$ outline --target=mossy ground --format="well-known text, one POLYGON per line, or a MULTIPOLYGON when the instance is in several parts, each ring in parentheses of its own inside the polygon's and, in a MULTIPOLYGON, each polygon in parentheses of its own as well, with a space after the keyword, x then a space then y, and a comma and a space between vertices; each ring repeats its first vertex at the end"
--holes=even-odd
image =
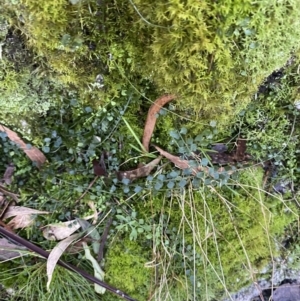
MULTIPOLYGON (((299 198, 296 188, 300 181, 298 158, 299 113, 294 104, 299 98, 298 58, 300 35, 298 2, 262 1, 258 3, 225 0, 216 6, 212 1, 189 1, 184 5, 182 1, 163 2, 139 1, 79 1, 74 4, 70 1, 4 0, 0 20, 1 63, 0 84, 1 122, 20 133, 44 152, 48 161, 39 172, 17 147, 1 134, 0 175, 4 173, 7 164, 13 162, 16 167, 13 184, 9 188, 20 193, 22 205, 52 212, 49 216, 39 217, 31 228, 21 231, 21 235, 47 249, 54 247, 41 236, 40 227, 49 223, 82 217, 93 213, 87 203, 92 200, 103 217, 110 212, 115 214, 108 241, 104 264, 105 280, 139 300, 217 300, 260 277, 260 271, 280 253, 280 245, 286 227, 299 218, 296 204, 299 198), (138 148, 131 131, 141 138, 148 108, 154 99, 166 92, 177 94, 177 99, 160 112, 152 141, 175 154, 193 152, 195 147, 205 153, 216 142, 223 141, 232 149, 238 135, 247 138, 248 152, 253 155, 255 166, 237 166, 236 178, 217 177, 214 170, 207 176, 192 177, 164 161, 151 176, 130 183, 116 181, 115 171, 130 169, 149 161, 138 148), (278 177, 273 176, 271 181, 286 180, 292 188, 286 196, 274 195, 271 183, 264 183, 263 169, 258 164, 270 159, 278 170, 278 177), (91 161, 105 152, 111 154, 105 162, 110 178, 97 180, 80 202, 76 202, 94 178, 91 161), (264 78, 276 69, 283 67, 293 53, 291 65, 285 68, 281 78, 265 85, 265 92, 254 96, 264 78), (124 116, 131 129, 122 121, 124 116)), ((107 293, 97 298, 88 284, 83 296, 74 288, 68 290, 54 277, 54 287, 61 289, 52 296, 45 292, 45 272, 41 259, 25 257, 14 262, 1 263, 0 283, 28 291, 23 300, 32 300, 33 296, 43 296, 55 301, 69 293, 73 301, 91 297, 95 300, 117 300, 116 296, 107 293), (13 273, 25 264, 30 280, 40 271, 39 281, 29 287, 23 273, 13 273)), ((93 273, 80 255, 64 257, 93 273)), ((79 279, 68 275, 71 287, 79 284, 79 279)), ((100 233, 105 229, 103 223, 97 227, 100 233)))

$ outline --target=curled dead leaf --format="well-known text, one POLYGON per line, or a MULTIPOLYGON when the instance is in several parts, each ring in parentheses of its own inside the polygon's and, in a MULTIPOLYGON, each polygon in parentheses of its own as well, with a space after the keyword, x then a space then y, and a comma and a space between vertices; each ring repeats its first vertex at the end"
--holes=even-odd
POLYGON ((117 176, 119 180, 126 179, 133 180, 142 177, 148 176, 155 166, 157 166, 160 161, 162 157, 160 155, 159 157, 153 160, 149 163, 143 166, 133 170, 125 171, 119 171, 117 174, 117 176))
POLYGON ((153 132, 155 127, 156 121, 156 116, 157 114, 164 105, 171 101, 175 99, 175 95, 170 94, 159 97, 158 99, 155 100, 155 101, 151 106, 148 112, 147 117, 145 124, 143 136, 142 143, 146 151, 149 152, 149 145, 151 138, 153 132))
POLYGON ((12 177, 15 170, 15 167, 13 163, 10 163, 6 169, 4 174, 3 177, 2 181, 6 184, 9 185, 12 183, 12 177))
POLYGON ((39 167, 46 162, 46 158, 45 156, 38 148, 34 147, 28 148, 28 145, 19 137, 17 133, 2 125, 0 125, 0 131, 6 133, 8 138, 12 141, 16 143, 25 153, 29 158, 31 161, 36 163, 37 167, 39 167))
MULTIPOLYGON (((171 154, 166 151, 165 151, 159 147, 154 145, 154 146, 159 153, 163 156, 168 159, 173 163, 179 168, 182 169, 186 169, 190 168, 189 162, 187 160, 183 160, 179 157, 171 154)), ((195 172, 197 172, 196 169, 195 172)), ((193 171, 194 173, 194 170, 193 171)))
POLYGON ((44 227, 43 232, 43 236, 48 240, 62 240, 68 237, 76 231, 81 227, 80 223, 76 220, 70 220, 72 221, 68 221, 60 223, 54 224, 50 224, 44 227))
MULTIPOLYGON (((199 172, 202 171, 208 174, 209 174, 209 169, 206 167, 200 165, 196 167, 193 166, 193 167, 190 166, 189 161, 185 160, 183 160, 179 157, 171 154, 157 146, 153 145, 160 154, 171 161, 173 163, 179 168, 182 169, 191 169, 193 175, 195 175, 199 172)), ((234 173, 234 170, 225 171, 224 167, 220 167, 217 171, 218 173, 222 173, 227 172, 225 173, 230 174, 234 173)))
POLYGON ((46 211, 42 211, 26 207, 20 206, 9 206, 5 213, 3 218, 4 220, 11 217, 16 216, 32 215, 39 214, 48 214, 50 213, 46 211))
POLYGON ((104 153, 102 153, 100 159, 100 160, 95 159, 92 161, 94 172, 95 175, 100 176, 107 176, 107 173, 104 158, 104 153))
POLYGON ((14 218, 10 220, 7 226, 13 229, 25 228, 31 225, 36 217, 36 215, 42 214, 46 214, 50 213, 46 211, 41 211, 25 207, 19 206, 9 206, 6 211, 3 217, 3 220, 7 219, 14 216, 14 218))
POLYGON ((65 252, 69 254, 76 254, 80 253, 83 249, 83 245, 82 244, 83 242, 87 243, 91 243, 92 241, 92 239, 88 237, 83 237, 79 239, 73 244, 69 245, 65 252))

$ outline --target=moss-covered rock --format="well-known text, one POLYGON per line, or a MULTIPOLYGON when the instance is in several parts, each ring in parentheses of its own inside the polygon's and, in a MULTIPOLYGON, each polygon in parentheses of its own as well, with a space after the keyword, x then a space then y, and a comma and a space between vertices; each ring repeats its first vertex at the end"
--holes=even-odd
POLYGON ((178 0, 172 2, 140 0, 132 2, 116 1, 113 4, 107 1, 79 1, 74 5, 67 1, 57 0, 52 2, 32 0, 21 0, 13 5, 7 0, 4 7, 10 14, 11 25, 18 26, 26 37, 28 45, 45 64, 43 69, 67 86, 72 86, 79 90, 82 101, 99 104, 123 93, 132 85, 143 94, 146 81, 154 84, 154 90, 146 95, 152 98, 165 92, 176 93, 184 108, 193 108, 195 117, 200 117, 205 120, 217 119, 223 122, 247 104, 263 79, 275 69, 283 66, 293 51, 299 49, 299 3, 287 1, 262 1, 254 3, 249 0, 240 1, 224 0, 217 4, 211 1, 191 1, 185 2, 178 0), (97 78, 104 78, 104 85, 97 83, 97 78))

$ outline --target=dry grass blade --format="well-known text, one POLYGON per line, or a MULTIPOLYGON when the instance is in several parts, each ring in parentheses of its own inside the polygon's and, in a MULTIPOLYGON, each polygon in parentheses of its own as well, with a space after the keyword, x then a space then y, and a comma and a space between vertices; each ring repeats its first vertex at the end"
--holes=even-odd
POLYGON ((28 148, 28 146, 18 135, 18 134, 13 131, 2 125, 0 125, 0 130, 1 132, 5 132, 10 140, 14 142, 24 151, 31 161, 36 163, 39 168, 46 162, 46 158, 45 156, 38 148, 34 147, 28 148))

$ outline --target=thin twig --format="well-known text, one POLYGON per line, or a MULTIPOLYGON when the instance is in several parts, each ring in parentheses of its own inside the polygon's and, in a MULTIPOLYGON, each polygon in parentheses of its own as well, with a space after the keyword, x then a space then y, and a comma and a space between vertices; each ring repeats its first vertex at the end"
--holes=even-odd
POLYGON ((100 176, 96 176, 93 180, 89 185, 85 191, 83 193, 75 202, 75 204, 79 202, 87 193, 91 187, 92 187, 95 182, 99 177, 100 176))

